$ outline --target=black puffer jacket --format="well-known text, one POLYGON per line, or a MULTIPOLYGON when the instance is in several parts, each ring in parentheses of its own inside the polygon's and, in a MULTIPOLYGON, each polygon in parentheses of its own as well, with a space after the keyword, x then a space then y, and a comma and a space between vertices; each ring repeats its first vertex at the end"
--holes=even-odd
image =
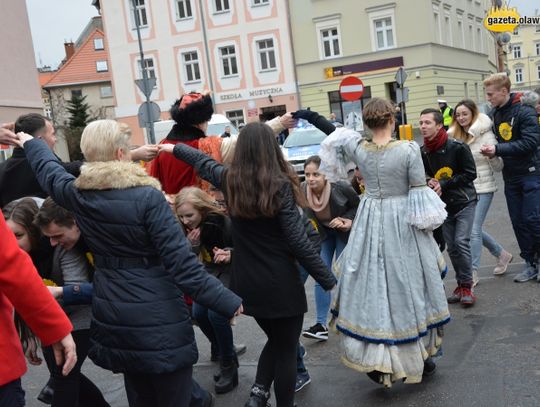
POLYGON ((441 199, 447 204, 446 210, 453 215, 462 209, 469 203, 478 199, 473 181, 477 178, 476 167, 472 153, 470 149, 467 145, 460 141, 449 138, 444 146, 438 150, 432 153, 428 152, 425 146, 421 147, 422 158, 426 173, 429 178, 438 178, 442 191, 441 199))
MULTIPOLYGON (((15 148, 11 157, 0 165, 0 208, 12 201, 24 197, 35 197, 46 198, 47 194, 43 191, 36 178, 22 148, 15 148)), ((75 176, 79 176, 82 160, 69 163, 60 163, 67 171, 75 176)))
MULTIPOLYGON (((231 289, 243 298, 243 303, 246 314, 261 318, 284 318, 302 314, 308 311, 304 287, 297 266, 296 259, 316 281, 325 289, 331 289, 336 283, 335 277, 331 274, 308 238, 305 224, 296 205, 291 184, 286 182, 279 192, 281 208, 277 216, 272 218, 247 219, 231 216, 232 224, 234 252, 231 289)), ((174 148, 174 156, 194 166, 200 177, 208 181, 221 190, 227 190, 221 187, 226 179, 226 168, 205 154, 184 144, 177 144, 174 148)))
POLYGON ((111 371, 153 374, 172 372, 192 365, 197 361, 198 355, 190 318, 182 296, 183 291, 205 307, 215 310, 230 318, 242 301, 218 281, 207 273, 197 259, 159 188, 159 183, 136 164, 118 161, 89 163, 82 167, 80 176, 76 179, 66 172, 43 142, 33 139, 25 144, 25 151, 40 184, 58 204, 73 212, 83 235, 94 256, 95 266, 91 349, 88 354, 96 364, 111 371))
POLYGON ((496 146, 496 155, 502 157, 504 162, 503 175, 506 180, 514 176, 521 176, 533 173, 540 174, 540 127, 538 123, 538 115, 534 108, 531 106, 520 103, 521 94, 512 93, 508 102, 499 108, 495 108, 490 112, 490 116, 493 122, 493 130, 498 142, 496 146))

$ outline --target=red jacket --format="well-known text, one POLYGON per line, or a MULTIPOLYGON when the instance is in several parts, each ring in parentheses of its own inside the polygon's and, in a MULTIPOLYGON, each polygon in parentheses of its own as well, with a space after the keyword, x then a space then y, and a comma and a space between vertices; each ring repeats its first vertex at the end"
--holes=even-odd
MULTIPOLYGON (((160 181, 163 191, 168 194, 176 194, 183 188, 189 186, 198 186, 198 180, 197 175, 193 167, 177 159, 171 154, 160 154, 152 161, 149 173, 160 181)), ((173 140, 165 139, 159 144, 176 144, 180 142, 195 148, 199 148, 199 140, 173 140)))
POLYGON ((44 346, 57 342, 71 332, 72 326, 69 320, 57 302, 48 291, 42 280, 35 269, 29 256, 19 248, 16 240, 13 234, 6 224, 4 218, 0 214, 0 386, 20 378, 26 371, 26 362, 22 351, 22 347, 13 322, 13 306, 31 329, 41 340, 44 346))

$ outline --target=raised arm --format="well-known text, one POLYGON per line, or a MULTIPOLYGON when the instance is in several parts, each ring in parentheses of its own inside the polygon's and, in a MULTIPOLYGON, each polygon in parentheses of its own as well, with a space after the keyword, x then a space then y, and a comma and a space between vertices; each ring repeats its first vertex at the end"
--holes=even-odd
POLYGON ((27 159, 41 187, 57 203, 68 210, 75 211, 75 198, 76 190, 73 184, 75 177, 67 172, 66 170, 46 144, 41 140, 32 137, 23 133, 18 133, 20 147, 24 148, 27 159))
MULTIPOLYGON (((182 143, 177 143, 171 151, 176 158, 185 162, 189 165, 193 166, 196 171, 201 178, 209 182, 220 190, 225 168, 222 164, 197 149, 193 148, 182 143)), ((167 151, 168 145, 165 144, 158 147, 164 151, 167 151)))
POLYGON ((280 198, 282 205, 278 215, 280 225, 283 231, 288 244, 295 256, 308 273, 326 290, 332 289, 336 284, 336 279, 328 269, 310 241, 307 235, 305 226, 295 202, 292 187, 289 183, 285 183, 280 192, 280 198))

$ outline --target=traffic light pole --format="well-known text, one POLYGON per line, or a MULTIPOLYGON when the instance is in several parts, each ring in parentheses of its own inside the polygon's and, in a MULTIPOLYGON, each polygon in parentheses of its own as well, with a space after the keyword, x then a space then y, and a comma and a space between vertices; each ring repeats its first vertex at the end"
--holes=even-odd
POLYGON ((135 20, 135 24, 137 33, 139 49, 140 57, 140 65, 142 73, 143 79, 144 88, 144 92, 146 100, 146 105, 148 121, 146 122, 146 126, 149 144, 155 144, 155 140, 154 125, 151 119, 152 115, 150 100, 151 89, 149 89, 148 76, 145 62, 141 36, 140 27, 139 15, 137 11, 136 0, 132 0, 133 11, 135 20))

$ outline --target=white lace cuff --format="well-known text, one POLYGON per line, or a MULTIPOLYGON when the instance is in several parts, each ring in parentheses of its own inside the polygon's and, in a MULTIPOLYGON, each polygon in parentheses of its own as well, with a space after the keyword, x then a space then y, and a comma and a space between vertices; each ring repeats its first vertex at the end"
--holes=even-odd
POLYGON ((433 190, 425 185, 420 187, 415 187, 410 190, 408 196, 408 223, 419 229, 433 230, 440 226, 447 217, 447 213, 445 209, 445 204, 433 190))

